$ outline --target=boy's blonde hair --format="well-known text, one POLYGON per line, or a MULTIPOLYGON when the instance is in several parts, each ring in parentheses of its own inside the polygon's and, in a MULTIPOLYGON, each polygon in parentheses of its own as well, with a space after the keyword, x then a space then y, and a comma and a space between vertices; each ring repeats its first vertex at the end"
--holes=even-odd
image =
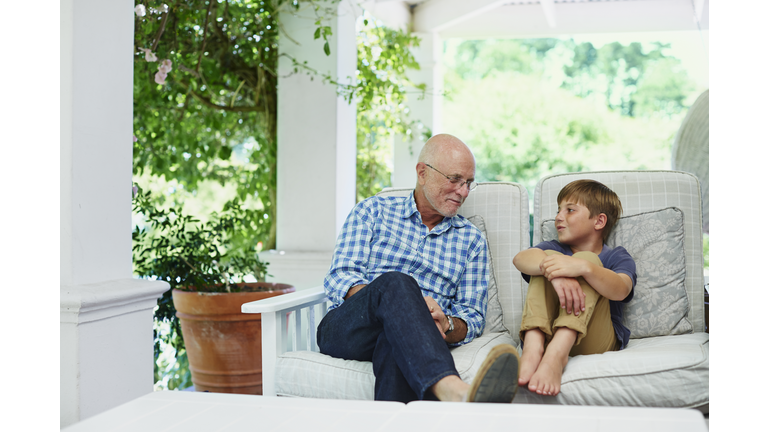
POLYGON ((609 188, 603 184, 594 180, 584 179, 574 181, 566 185, 559 193, 557 199, 558 206, 567 199, 575 200, 577 203, 586 207, 590 212, 590 218, 603 213, 606 215, 606 223, 602 233, 602 237, 604 242, 606 241, 622 212, 622 205, 617 194, 609 188))

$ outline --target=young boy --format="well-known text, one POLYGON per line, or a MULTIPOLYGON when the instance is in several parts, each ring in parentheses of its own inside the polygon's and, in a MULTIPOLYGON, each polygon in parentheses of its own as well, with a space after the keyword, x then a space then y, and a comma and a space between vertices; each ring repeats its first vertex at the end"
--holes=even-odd
POLYGON ((605 242, 623 210, 617 194, 603 184, 592 180, 577 180, 565 186, 557 197, 558 211, 555 221, 559 240, 543 242, 516 255, 513 262, 525 279, 530 281, 521 325, 520 336, 523 346, 519 384, 538 394, 556 396, 560 391, 562 373, 570 356, 602 353, 626 348, 630 331, 622 324, 623 304, 632 300, 636 278, 634 260, 623 247, 609 248, 605 242))

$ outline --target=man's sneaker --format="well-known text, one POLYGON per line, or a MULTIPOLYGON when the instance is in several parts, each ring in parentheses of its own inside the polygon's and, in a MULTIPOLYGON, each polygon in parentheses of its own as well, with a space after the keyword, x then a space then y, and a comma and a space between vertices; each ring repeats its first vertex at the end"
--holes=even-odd
POLYGON ((467 402, 511 403, 517 391, 520 359, 516 348, 508 344, 503 344, 495 347, 491 350, 481 366, 470 387, 467 397, 467 402))

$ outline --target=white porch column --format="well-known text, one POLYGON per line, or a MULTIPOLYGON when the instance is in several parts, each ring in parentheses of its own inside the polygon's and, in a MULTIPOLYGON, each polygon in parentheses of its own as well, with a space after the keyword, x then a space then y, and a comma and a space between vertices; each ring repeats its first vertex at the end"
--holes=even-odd
MULTIPOLYGON (((405 142, 402 137, 395 137, 394 144, 394 167, 392 177, 392 187, 415 187, 416 181, 416 174, 415 167, 418 161, 418 156, 425 142, 420 139, 427 127, 435 134, 444 132, 451 133, 450 129, 443 131, 440 124, 443 84, 440 63, 442 52, 442 42, 436 31, 427 33, 415 33, 421 40, 420 46, 412 51, 416 60, 420 66, 420 70, 409 72, 409 77, 414 84, 427 83, 427 96, 420 101, 416 94, 409 94, 408 105, 411 110, 410 118, 421 122, 425 129, 413 129, 413 139, 405 142)), ((419 91, 413 88, 413 92, 419 91)))
POLYGON ((131 248, 132 113, 134 0, 61 0, 61 30, 60 226, 60 424, 64 427, 153 391, 153 371, 152 309, 167 286, 164 282, 137 281, 132 278, 131 248))
MULTIPOLYGON (((290 58, 281 57, 278 71, 277 182, 277 251, 263 253, 262 257, 270 263, 271 280, 293 284, 299 289, 319 285, 328 269, 337 235, 348 213, 355 203, 356 133, 356 103, 351 104, 337 94, 335 85, 323 83, 322 77, 293 72, 294 66, 290 58)), ((324 39, 314 39, 316 17, 313 8, 307 7, 294 14, 281 13, 281 34, 279 51, 312 68, 345 83, 354 79, 357 61, 355 22, 360 12, 351 0, 343 0, 340 4, 327 3, 337 11, 337 16, 322 23, 331 27, 333 35, 329 38, 331 53, 328 57, 323 50, 324 39)))

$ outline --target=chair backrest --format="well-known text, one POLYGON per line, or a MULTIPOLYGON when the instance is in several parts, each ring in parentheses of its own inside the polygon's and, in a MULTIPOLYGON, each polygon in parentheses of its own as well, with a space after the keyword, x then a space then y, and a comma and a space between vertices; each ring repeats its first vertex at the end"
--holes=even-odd
MULTIPOLYGON (((491 281, 489 281, 489 297, 485 333, 497 331, 508 331, 519 344, 519 331, 522 315, 522 307, 524 303, 524 281, 512 262, 513 257, 520 251, 529 247, 530 242, 528 196, 526 189, 518 183, 502 182, 486 182, 478 184, 477 188, 471 192, 458 213, 467 218, 485 233, 489 249, 491 268, 491 281)), ((414 189, 410 188, 389 188, 377 194, 387 196, 406 196, 414 189)))
MULTIPOLYGON (((683 242, 684 258, 680 257, 680 273, 684 279, 687 312, 685 316, 690 324, 681 322, 670 334, 694 331, 704 332, 704 291, 702 237, 702 215, 699 179, 689 173, 674 171, 604 171, 600 172, 583 172, 552 175, 539 180, 534 193, 533 246, 544 240, 550 240, 557 237, 548 227, 557 212, 557 194, 567 184, 578 179, 592 179, 601 182, 617 193, 622 203, 623 214, 614 231, 618 230, 624 218, 628 218, 624 228, 632 226, 631 217, 635 217, 642 232, 624 232, 624 237, 617 240, 617 244, 624 246, 621 242, 645 242, 642 258, 669 258, 669 247, 683 242), (659 219, 649 220, 648 215, 659 214, 663 211, 678 216, 679 228, 670 220, 659 219), (656 233, 649 234, 650 225, 661 227, 656 233), (667 237, 667 243, 652 243, 663 236, 667 237)), ((646 262, 638 262, 638 257, 633 254, 638 268, 638 288, 642 271, 658 280, 658 274, 667 270, 658 265, 651 269, 646 262)), ((666 333, 662 331, 645 328, 638 331, 629 326, 635 337, 652 336, 666 333)), ((667 300, 656 294, 660 304, 644 306, 655 309, 657 315, 659 307, 667 307, 667 300)), ((637 286, 634 298, 630 304, 638 299, 637 286)), ((647 310, 648 316, 652 316, 652 310, 647 310)), ((663 285, 651 288, 664 289, 663 285)))

